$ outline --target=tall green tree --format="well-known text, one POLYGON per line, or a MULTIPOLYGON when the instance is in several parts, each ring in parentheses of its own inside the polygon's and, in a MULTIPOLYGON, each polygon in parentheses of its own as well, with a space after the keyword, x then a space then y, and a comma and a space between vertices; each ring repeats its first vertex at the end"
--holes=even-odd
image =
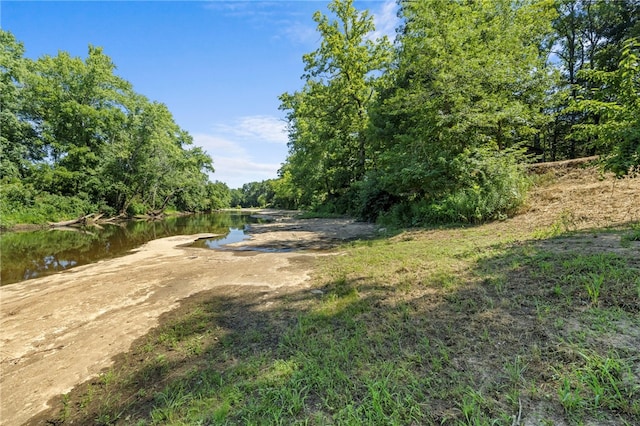
POLYGON ((114 75, 115 66, 100 48, 90 46, 86 61, 62 51, 56 57, 44 56, 34 62, 24 91, 27 105, 26 115, 34 125, 42 146, 46 149, 47 163, 40 163, 40 173, 37 181, 41 189, 62 195, 74 195, 83 194, 94 199, 100 197, 102 179, 97 173, 105 146, 111 143, 118 137, 126 116, 122 106, 131 92, 131 84, 114 75))
POLYGON ((292 94, 286 93, 281 96, 282 108, 288 112, 290 142, 289 147, 288 167, 292 180, 304 191, 302 202, 308 204, 342 197, 350 186, 363 178, 370 165, 372 154, 367 138, 367 130, 369 122, 368 110, 375 96, 377 78, 388 67, 390 59, 390 44, 386 38, 374 41, 370 38, 374 30, 373 17, 366 11, 361 12, 355 9, 352 0, 333 0, 328 7, 336 19, 316 12, 313 17, 322 38, 320 47, 314 52, 304 55, 305 72, 303 76, 306 86, 300 91, 292 94))
POLYGON ((603 164, 605 169, 613 172, 618 176, 640 173, 640 38, 630 38, 625 42, 618 68, 612 71, 596 70, 586 70, 582 72, 584 78, 594 83, 598 89, 594 90, 594 95, 589 99, 579 99, 573 107, 575 110, 597 114, 600 118, 599 123, 583 123, 575 126, 573 131, 581 135, 593 138, 603 153, 603 164))
MULTIPOLYGON (((547 119, 543 112, 551 74, 545 65, 554 11, 551 1, 513 2, 509 0, 491 0, 479 2, 457 2, 445 0, 434 0, 427 2, 401 1, 401 12, 405 23, 401 33, 397 68, 388 81, 373 115, 378 149, 382 154, 376 177, 386 192, 409 201, 433 203, 472 188, 495 188, 497 168, 490 163, 494 156, 505 157, 510 149, 534 144, 536 135, 547 119)), ((504 197, 508 199, 509 187, 502 187, 504 197)))
POLYGON ((595 80, 584 78, 582 71, 589 70, 614 71, 619 65, 625 40, 640 36, 640 0, 556 0, 556 9, 558 14, 553 23, 555 34, 554 52, 562 77, 555 90, 555 102, 547 111, 554 120, 545 135, 545 158, 551 160, 577 157, 602 153, 603 146, 597 144, 594 139, 583 132, 572 132, 573 127, 599 123, 601 117, 593 110, 580 110, 570 107, 579 99, 591 99, 599 89, 595 80))
POLYGON ((32 162, 41 159, 43 154, 34 129, 25 116, 24 87, 28 74, 28 60, 24 58, 24 47, 22 43, 18 42, 12 34, 0 29, 0 170, 0 180, 7 181, 22 179, 26 178, 32 162))
MULTIPOLYGON (((0 32, 2 44, 0 52, 2 110, 0 116, 2 127, 0 134, 1 162, 0 179, 11 184, 2 190, 2 210, 18 211, 27 205, 34 207, 38 198, 69 207, 68 211, 77 214, 91 209, 124 213, 158 212, 169 206, 189 211, 210 209, 212 192, 207 173, 213 171, 212 160, 201 148, 192 146, 192 137, 177 125, 167 107, 134 92, 130 83, 114 74, 116 66, 101 48, 89 46, 87 58, 72 57, 66 51, 54 56, 46 55, 34 61, 23 58, 24 48, 10 33, 0 32)), ((216 188, 216 204, 224 199, 222 192, 216 188)))
POLYGON ((222 182, 217 181, 215 182, 209 182, 206 187, 207 193, 207 206, 206 210, 213 210, 231 207, 232 197, 232 193, 230 189, 226 184, 222 182))
POLYGON ((108 202, 121 213, 127 212, 133 203, 144 206, 150 210, 161 210, 170 202, 177 202, 179 208, 186 210, 196 210, 205 209, 206 187, 208 180, 206 172, 213 171, 212 159, 198 147, 192 147, 192 137, 177 125, 166 105, 150 101, 143 96, 138 95, 129 99, 127 103, 129 107, 125 124, 120 130, 119 137, 105 149, 101 171, 105 178, 103 185, 108 202))

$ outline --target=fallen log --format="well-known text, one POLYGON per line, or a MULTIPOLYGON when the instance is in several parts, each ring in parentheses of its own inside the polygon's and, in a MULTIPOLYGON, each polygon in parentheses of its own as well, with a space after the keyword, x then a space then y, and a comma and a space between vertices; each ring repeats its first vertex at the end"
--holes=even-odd
POLYGON ((549 171, 553 171, 566 170, 574 168, 583 167, 592 163, 595 163, 599 158, 599 156, 593 156, 552 162, 536 163, 530 164, 526 167, 530 173, 539 174, 545 173, 549 171))
POLYGON ((99 213, 99 214, 92 218, 90 222, 93 223, 98 222, 104 215, 104 213, 99 213))
POLYGON ((53 228, 64 227, 81 224, 79 225, 84 225, 88 222, 86 221, 95 215, 94 213, 79 217, 75 219, 65 221, 57 222, 48 222, 48 225, 53 228))
POLYGON ((106 219, 103 219, 99 222, 104 223, 111 223, 113 222, 126 220, 128 217, 125 213, 121 213, 117 215, 106 219))

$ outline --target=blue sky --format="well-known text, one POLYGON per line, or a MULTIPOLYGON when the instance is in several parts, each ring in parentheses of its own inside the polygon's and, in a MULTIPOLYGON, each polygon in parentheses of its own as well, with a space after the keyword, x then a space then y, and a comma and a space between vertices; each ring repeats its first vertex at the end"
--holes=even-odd
MULTIPOLYGON (((287 155, 284 113, 278 110, 280 93, 297 91, 304 85, 300 77, 303 72, 302 55, 316 49, 321 41, 311 17, 316 10, 326 12, 326 1, 21 1, 2 0, 0 4, 0 22, 3 29, 12 32, 25 46, 27 57, 34 59, 46 54, 53 55, 65 50, 74 56, 86 57, 88 45, 101 46, 117 67, 116 74, 132 83, 135 91, 167 105, 179 125, 193 136, 195 144, 204 148, 213 158, 216 172, 210 177, 236 188, 248 182, 274 178, 287 155)), ((392 36, 397 25, 395 0, 355 1, 357 9, 368 9, 374 15, 378 32, 392 36)))

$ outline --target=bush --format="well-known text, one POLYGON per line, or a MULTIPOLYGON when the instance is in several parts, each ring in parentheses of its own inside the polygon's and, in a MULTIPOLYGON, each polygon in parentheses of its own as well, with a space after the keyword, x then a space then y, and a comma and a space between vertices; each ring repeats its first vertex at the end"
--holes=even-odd
POLYGON ((370 222, 375 222, 381 215, 387 213, 395 205, 399 204, 402 200, 402 198, 387 191, 384 187, 377 173, 371 173, 365 177, 364 181, 356 183, 352 188, 356 193, 354 197, 354 207, 350 213, 362 220, 370 222))
POLYGON ((16 207, 23 206, 32 206, 35 200, 32 187, 27 187, 18 182, 13 183, 5 183, 0 186, 0 200, 4 205, 16 207))
POLYGON ((18 224, 42 224, 48 222, 54 222, 82 216, 89 213, 99 211, 98 207, 82 197, 70 197, 44 192, 38 193, 30 187, 26 187, 19 184, 3 185, 0 194, 0 226, 9 227, 18 224))
POLYGON ((133 216, 146 214, 148 210, 147 206, 141 203, 136 201, 132 201, 129 205, 126 210, 126 214, 131 217, 133 216))
POLYGON ((524 169, 522 152, 514 150, 497 151, 485 148, 467 150, 453 160, 453 169, 457 174, 450 179, 455 183, 449 193, 435 199, 423 198, 415 201, 396 204, 380 217, 381 222, 388 226, 421 226, 445 223, 477 223, 489 220, 502 219, 513 213, 524 203, 527 191, 532 184, 524 169))
POLYGON ((77 197, 71 197, 54 194, 42 193, 38 198, 38 203, 43 207, 42 211, 45 212, 45 220, 52 221, 62 220, 82 216, 96 211, 96 209, 94 205, 85 199, 77 197))

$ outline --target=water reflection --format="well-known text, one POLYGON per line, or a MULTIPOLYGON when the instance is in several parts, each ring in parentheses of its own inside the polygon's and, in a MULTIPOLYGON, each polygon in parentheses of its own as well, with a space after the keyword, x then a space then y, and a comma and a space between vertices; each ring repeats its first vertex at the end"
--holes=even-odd
POLYGON ((4 285, 43 276, 74 267, 125 254, 151 240, 176 235, 187 235, 201 233, 220 234, 219 238, 202 240, 206 248, 218 248, 223 244, 240 241, 246 238, 243 231, 245 224, 258 221, 248 214, 228 212, 174 217, 155 222, 135 221, 117 225, 111 224, 83 229, 63 230, 42 230, 30 232, 11 232, 0 234, 0 284, 4 285))
POLYGON ((244 229, 234 228, 230 228, 228 234, 223 237, 211 238, 207 238, 199 239, 190 245, 192 247, 196 247, 212 249, 222 249, 225 244, 229 244, 234 243, 241 242, 250 238, 250 237, 245 234, 244 229))

